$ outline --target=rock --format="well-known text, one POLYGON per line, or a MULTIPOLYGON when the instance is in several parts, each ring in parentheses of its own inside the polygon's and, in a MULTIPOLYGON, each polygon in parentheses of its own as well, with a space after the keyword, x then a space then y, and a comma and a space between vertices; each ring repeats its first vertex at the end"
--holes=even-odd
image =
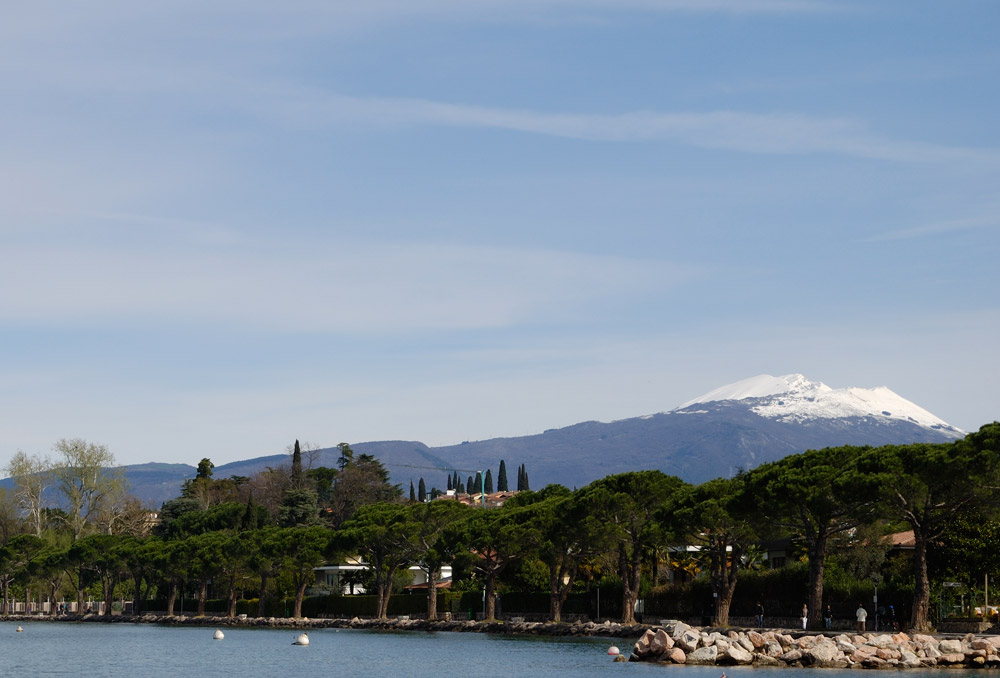
POLYGON ((857 648, 854 644, 849 641, 845 636, 838 636, 835 640, 836 648, 846 655, 852 654, 857 648))
POLYGON ((781 664, 780 659, 761 653, 754 654, 754 665, 763 667, 768 666, 780 666, 781 664))
POLYGON ((757 648, 749 639, 746 634, 740 633, 736 643, 741 647, 748 652, 753 653, 757 648))
POLYGON ((964 654, 961 641, 957 639, 944 639, 939 642, 937 649, 943 654, 964 654))
POLYGON ((651 631, 647 631, 635 644, 633 648, 633 654, 640 658, 645 658, 654 654, 652 650, 652 641, 655 634, 651 631))
POLYGON ((901 655, 900 663, 908 668, 918 668, 921 664, 921 660, 913 653, 905 650, 901 655))
POLYGON ((824 641, 815 643, 812 647, 805 649, 803 659, 808 663, 821 666, 828 666, 839 660, 843 659, 842 654, 834 642, 824 640, 824 641))
POLYGON ((960 652, 958 653, 943 653, 937 660, 938 665, 951 665, 964 663, 965 659, 965 654, 960 652))
POLYGON ((653 632, 650 645, 650 649, 653 654, 659 655, 674 647, 674 641, 662 628, 653 632))
POLYGON ((912 637, 912 641, 919 646, 930 645, 937 646, 938 640, 932 636, 924 634, 916 634, 912 637))
POLYGON ((792 664, 801 661, 803 655, 803 651, 798 649, 794 649, 796 650, 791 650, 783 654, 780 658, 781 661, 787 664, 792 664))
POLYGON ((616 662, 626 662, 629 660, 626 656, 622 654, 617 654, 619 655, 615 655, 613 661, 616 662))
POLYGON ((764 647, 764 654, 773 658, 778 658, 782 656, 785 651, 778 641, 772 639, 767 641, 764 647))
POLYGON ((718 656, 718 648, 714 645, 706 647, 701 647, 687 654, 687 664, 696 664, 711 665, 715 664, 718 656))
POLYGON ((686 655, 684 651, 680 648, 675 646, 674 648, 667 652, 664 656, 669 658, 670 661, 676 664, 686 664, 686 655))
POLYGON ((700 635, 688 628, 680 637, 674 637, 675 643, 678 646, 686 652, 690 653, 697 649, 700 641, 700 635))
POLYGON ((737 643, 733 643, 729 647, 725 653, 719 652, 718 661, 722 663, 745 665, 753 663, 753 654, 737 643))
POLYGON ((756 631, 748 631, 746 634, 748 640, 752 643, 753 647, 758 650, 764 647, 766 641, 764 636, 760 633, 756 631))
POLYGON ((883 668, 886 664, 885 660, 883 660, 875 656, 870 656, 860 664, 866 668, 883 668))
POLYGON ((995 651, 995 648, 989 640, 977 638, 973 640, 969 643, 970 649, 977 650, 989 653, 995 651))
POLYGON ((878 648, 875 654, 879 658, 887 661, 892 660, 899 660, 902 656, 901 652, 892 648, 878 648))
POLYGON ((674 640, 677 640, 683 636, 686 632, 691 631, 691 627, 689 625, 679 621, 677 621, 674 625, 670 632, 671 636, 674 640))
POLYGON ((893 644, 893 638, 887 634, 881 634, 872 637, 867 643, 873 646, 882 649, 886 648, 893 644))

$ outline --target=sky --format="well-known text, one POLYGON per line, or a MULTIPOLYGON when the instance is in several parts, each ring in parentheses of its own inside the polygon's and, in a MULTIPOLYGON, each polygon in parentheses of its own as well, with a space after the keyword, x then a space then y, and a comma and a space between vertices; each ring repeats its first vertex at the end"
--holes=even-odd
POLYGON ((836 388, 886 386, 960 429, 973 430, 1000 417, 1000 124, 1000 4, 989 0, 394 0, 40 1, 7 5, 0 27, 0 466, 18 450, 45 455, 63 437, 107 445, 120 464, 226 462, 285 452, 296 438, 314 447, 379 440, 418 440, 431 445, 530 434, 587 420, 607 421, 665 411, 708 391, 754 375, 800 373, 836 388))

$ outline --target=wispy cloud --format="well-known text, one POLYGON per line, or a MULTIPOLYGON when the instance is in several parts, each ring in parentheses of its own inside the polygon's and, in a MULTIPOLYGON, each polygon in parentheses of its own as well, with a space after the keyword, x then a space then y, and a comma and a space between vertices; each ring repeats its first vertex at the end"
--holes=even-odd
POLYGON ((995 228, 1000 227, 1000 217, 992 215, 986 216, 948 220, 925 224, 911 228, 896 230, 880 234, 864 239, 863 242, 877 242, 901 240, 926 237, 949 233, 988 228, 995 228))
POLYGON ((495 129, 598 142, 672 142, 703 148, 776 155, 826 153, 873 159, 918 162, 932 162, 973 159, 992 161, 1000 159, 995 149, 977 149, 892 139, 871 131, 863 121, 847 117, 825 117, 786 113, 761 113, 729 110, 696 112, 633 111, 616 114, 558 113, 534 110, 466 105, 418 99, 353 97, 299 89, 255 98, 251 105, 265 115, 276 115, 288 123, 311 127, 324 127, 348 123, 374 125, 428 125, 495 129))
POLYGON ((44 327, 204 323, 209 326, 250 328, 255 330, 352 333, 492 328, 573 320, 624 295, 634 299, 654 291, 658 295, 697 274, 693 267, 638 259, 541 250, 396 243, 314 243, 289 247, 279 241, 231 247, 193 247, 149 249, 25 246, 7 247, 0 273, 0 288, 19 292, 0 297, 0 323, 44 327), (45 275, 38 275, 38 262, 44 262, 45 275))

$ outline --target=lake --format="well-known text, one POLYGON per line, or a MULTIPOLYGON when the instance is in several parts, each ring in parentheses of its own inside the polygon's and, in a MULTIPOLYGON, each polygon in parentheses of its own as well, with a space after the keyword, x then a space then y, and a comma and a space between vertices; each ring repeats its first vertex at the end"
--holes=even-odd
MULTIPOLYGON (((165 676, 236 676, 246 678, 281 676, 337 678, 383 678, 390 675, 411 678, 439 678, 449 676, 576 678, 659 678, 719 678, 722 668, 698 666, 670 666, 640 663, 614 663, 606 653, 608 646, 617 644, 627 655, 634 641, 596 638, 552 638, 482 634, 316 629, 309 632, 310 646, 303 647, 291 645, 297 633, 287 629, 224 628, 225 639, 213 640, 214 627, 162 627, 153 625, 49 622, 20 622, 24 632, 16 633, 17 622, 0 622, 0 672, 8 676, 126 676, 137 678, 165 676)), ((874 678, 873 671, 858 671, 725 667, 730 678, 874 678)), ((939 671, 905 671, 906 676, 941 675, 939 671)), ((948 670, 948 677, 955 678, 974 672, 948 670)))

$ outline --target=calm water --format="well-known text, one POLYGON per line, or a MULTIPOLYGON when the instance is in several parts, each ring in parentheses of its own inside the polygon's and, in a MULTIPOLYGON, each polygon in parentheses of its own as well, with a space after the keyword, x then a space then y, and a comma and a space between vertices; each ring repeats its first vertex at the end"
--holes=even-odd
MULTIPOLYGON (((289 630, 223 628, 225 640, 213 640, 214 628, 162 627, 148 625, 83 623, 22 623, 23 633, 14 632, 18 624, 4 622, 0 624, 0 674, 15 676, 127 676, 136 678, 162 676, 234 676, 252 678, 279 676, 345 678, 480 676, 488 678, 534 676, 549 678, 720 678, 719 667, 676 667, 635 663, 613 663, 606 653, 609 644, 617 644, 627 653, 633 642, 596 638, 574 639, 498 636, 464 633, 382 632, 328 629, 312 629, 308 648, 291 645, 296 634, 289 630)), ((875 673, 850 671, 732 668, 724 669, 729 678, 874 678, 875 673)), ((915 671, 902 674, 909 678, 944 675, 939 671, 915 671)), ((957 678, 977 672, 947 671, 948 678, 957 678)))

